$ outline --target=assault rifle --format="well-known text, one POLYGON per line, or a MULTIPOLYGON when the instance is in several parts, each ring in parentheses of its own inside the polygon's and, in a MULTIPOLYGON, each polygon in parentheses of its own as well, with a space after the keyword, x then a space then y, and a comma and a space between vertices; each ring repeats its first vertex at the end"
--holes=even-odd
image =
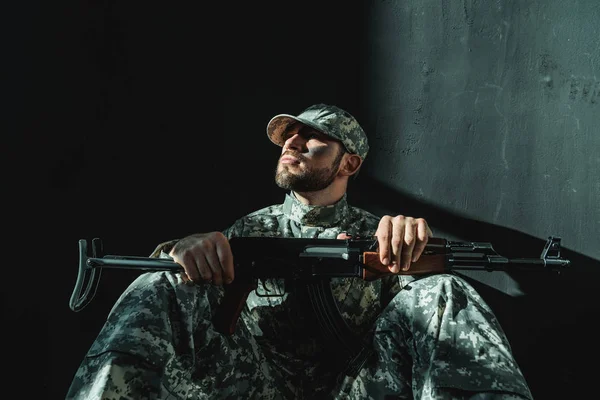
MULTIPOLYGON (((215 329, 229 336, 235 331, 236 323, 250 292, 257 289, 258 280, 283 279, 287 287, 301 288, 307 292, 314 310, 324 330, 350 348, 355 347, 345 339, 347 327, 339 312, 330 287, 330 279, 334 277, 356 278, 370 281, 394 274, 379 259, 377 239, 310 239, 288 238, 238 237, 229 240, 233 255, 235 276, 233 283, 224 286, 225 293, 213 320, 215 329)), ((570 265, 570 260, 561 257, 561 238, 549 236, 539 258, 507 258, 500 255, 494 250, 491 243, 450 241, 442 238, 430 238, 419 260, 413 263, 408 271, 399 271, 398 275, 416 275, 448 272, 456 270, 479 270, 494 271, 512 268, 531 269, 544 269, 557 272, 570 265)), ((143 271, 164 271, 183 272, 182 266, 168 258, 157 258, 130 256, 102 255, 102 241, 96 237, 92 242, 92 255, 88 255, 87 240, 79 240, 79 268, 76 284, 69 303, 70 308, 76 312, 84 308, 95 296, 102 268, 133 269, 143 271)), ((282 296, 283 293, 260 293, 256 293, 260 296, 282 296)))

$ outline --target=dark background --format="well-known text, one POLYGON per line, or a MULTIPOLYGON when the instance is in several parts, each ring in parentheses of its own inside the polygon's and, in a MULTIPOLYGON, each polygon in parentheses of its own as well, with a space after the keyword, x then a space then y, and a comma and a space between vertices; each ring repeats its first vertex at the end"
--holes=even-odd
POLYGON ((3 167, 5 271, 2 288, 4 364, 10 373, 6 379, 22 397, 63 398, 77 367, 101 327, 116 298, 136 275, 130 271, 104 271, 94 302, 77 314, 67 307, 77 276, 78 239, 103 238, 106 253, 147 256, 159 242, 193 233, 221 229, 248 212, 283 200, 284 193, 272 183, 279 149, 266 138, 265 126, 273 114, 298 112, 316 102, 334 103, 356 115, 370 137, 371 151, 360 177, 350 186, 349 201, 379 214, 401 214, 426 217, 436 235, 453 239, 492 242, 497 251, 509 257, 538 257, 548 236, 560 236, 571 269, 559 275, 544 270, 465 273, 497 313, 536 399, 582 398, 596 387, 594 362, 600 354, 593 326, 598 310, 600 195, 600 27, 600 4, 596 0, 496 1, 439 2, 428 1, 315 2, 269 2, 210 5, 152 2, 85 1, 62 4, 43 2, 13 2, 2 5, 1 24, 3 43, 3 167))

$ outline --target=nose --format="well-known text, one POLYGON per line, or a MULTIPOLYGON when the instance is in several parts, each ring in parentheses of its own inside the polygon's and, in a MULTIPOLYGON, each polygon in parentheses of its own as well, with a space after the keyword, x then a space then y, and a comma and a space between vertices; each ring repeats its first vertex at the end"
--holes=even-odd
POLYGON ((292 135, 288 137, 288 138, 284 143, 283 147, 283 151, 287 150, 288 149, 294 149, 298 151, 301 151, 306 141, 302 138, 302 136, 297 133, 296 133, 292 135))

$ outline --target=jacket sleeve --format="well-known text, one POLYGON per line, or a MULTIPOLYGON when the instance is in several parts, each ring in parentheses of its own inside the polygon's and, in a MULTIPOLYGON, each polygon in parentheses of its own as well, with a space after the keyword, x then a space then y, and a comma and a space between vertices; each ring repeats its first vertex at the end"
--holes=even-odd
MULTIPOLYGON (((163 258, 165 254, 168 255, 171 250, 180 239, 181 238, 166 241, 158 244, 154 250, 150 255, 150 257, 155 258, 163 258)), ((222 231, 223 234, 229 239, 236 236, 241 236, 243 229, 243 220, 239 219, 232 225, 222 231)))
POLYGON ((161 253, 169 254, 169 253, 173 247, 180 239, 171 239, 173 240, 166 241, 159 244, 157 246, 154 251, 150 254, 150 257, 155 258, 162 258, 161 253))

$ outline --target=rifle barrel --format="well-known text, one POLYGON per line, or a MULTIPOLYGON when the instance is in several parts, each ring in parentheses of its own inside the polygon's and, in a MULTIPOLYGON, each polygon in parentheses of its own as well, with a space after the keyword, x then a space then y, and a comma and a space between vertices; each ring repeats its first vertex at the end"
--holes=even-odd
POLYGON ((506 270, 510 268, 529 269, 539 269, 539 267, 546 267, 552 270, 562 267, 567 267, 571 261, 560 258, 553 259, 531 258, 517 258, 509 259, 504 257, 492 256, 487 256, 483 258, 479 258, 455 256, 450 256, 448 260, 448 267, 452 270, 485 270, 489 271, 502 270, 506 270))

